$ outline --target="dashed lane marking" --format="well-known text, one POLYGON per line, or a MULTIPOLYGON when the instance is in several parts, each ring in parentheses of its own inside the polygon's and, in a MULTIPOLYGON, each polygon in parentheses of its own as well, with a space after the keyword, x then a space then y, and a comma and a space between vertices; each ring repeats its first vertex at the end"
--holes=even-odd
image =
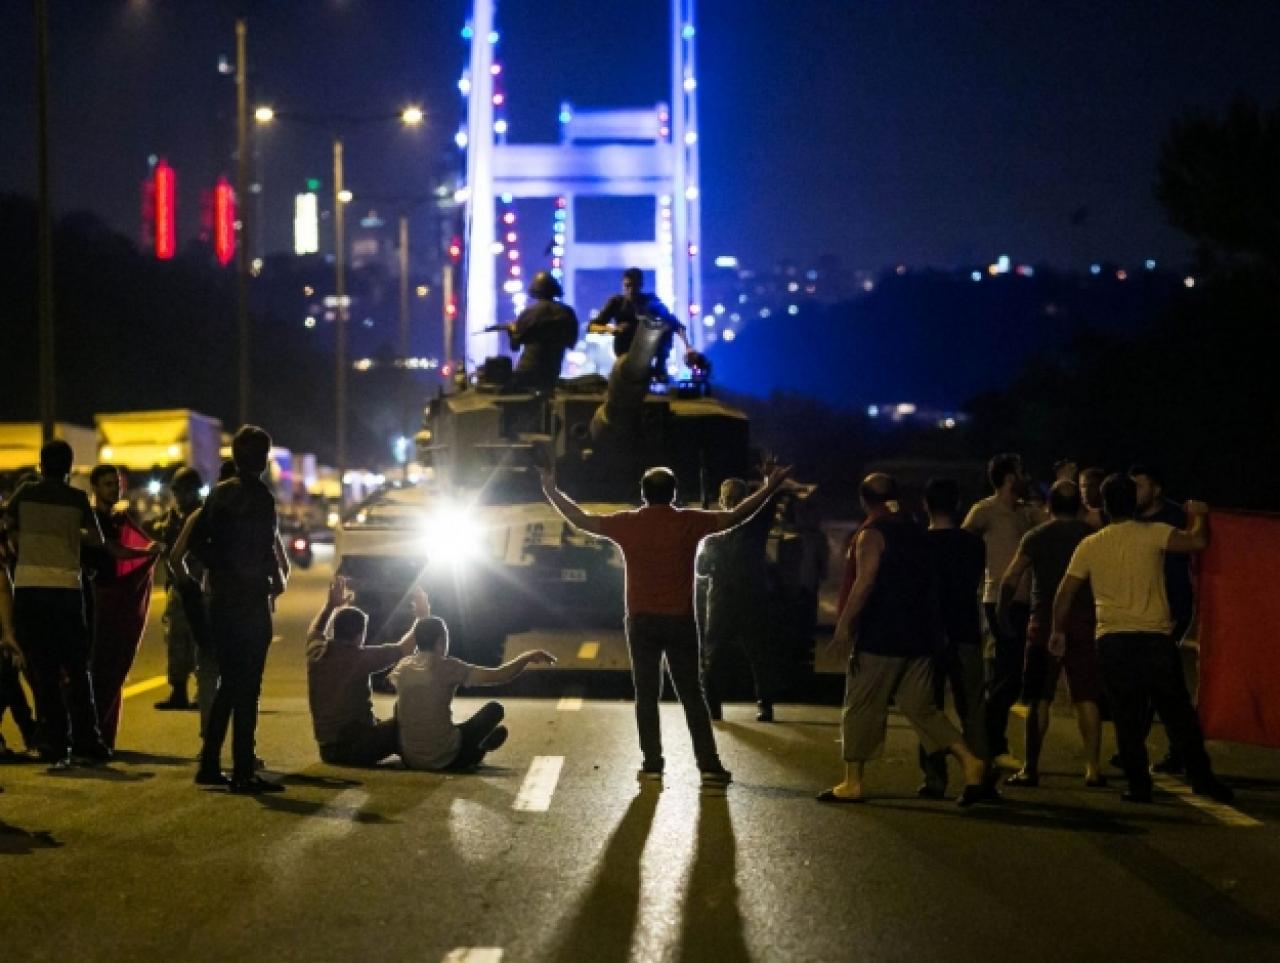
POLYGON ((535 812, 543 812, 548 809, 557 784, 564 760, 564 756, 535 756, 513 804, 513 808, 518 811, 535 812))
POLYGON ((122 697, 126 699, 161 687, 167 683, 167 676, 155 676, 129 686, 125 687, 122 693, 122 697))
POLYGON ((1229 805, 1211 800, 1194 794, 1188 785, 1163 775, 1153 775, 1153 783, 1163 791, 1174 795, 1182 801, 1200 810, 1223 824, 1238 828, 1249 828, 1263 826, 1262 822, 1229 805))
POLYGON ((585 641, 580 646, 576 657, 580 660, 593 660, 597 658, 600 648, 600 643, 597 641, 585 641))
POLYGON ((452 950, 443 957, 443 963, 501 963, 504 951, 500 948, 488 947, 460 947, 452 950))
POLYGON ((557 711, 564 712, 576 712, 581 711, 583 704, 583 697, 561 697, 557 704, 557 711))

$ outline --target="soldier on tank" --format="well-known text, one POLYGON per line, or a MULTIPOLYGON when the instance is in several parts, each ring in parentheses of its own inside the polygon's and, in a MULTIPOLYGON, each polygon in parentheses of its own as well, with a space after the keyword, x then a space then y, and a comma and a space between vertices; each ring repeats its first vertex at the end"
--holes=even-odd
POLYGON ((510 386, 511 390, 549 392, 554 388, 560 376, 564 353, 577 342, 579 331, 578 319, 572 308, 555 300, 563 296, 562 286, 549 272, 536 273, 527 290, 533 300, 514 321, 497 327, 507 331, 512 349, 521 348, 521 353, 510 386))
POLYGON ((688 350, 685 327, 656 295, 643 291, 644 274, 639 268, 631 267, 624 272, 622 281, 623 293, 610 297, 598 314, 588 325, 589 332, 614 334, 614 355, 620 357, 629 351, 637 330, 640 317, 645 315, 655 317, 665 322, 668 328, 652 360, 653 375, 660 381, 667 380, 666 365, 674 337, 679 335, 688 350))

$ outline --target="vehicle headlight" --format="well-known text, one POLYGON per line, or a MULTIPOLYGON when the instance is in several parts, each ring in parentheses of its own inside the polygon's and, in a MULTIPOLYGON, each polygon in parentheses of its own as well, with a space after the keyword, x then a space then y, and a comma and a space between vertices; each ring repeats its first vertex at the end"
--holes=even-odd
POLYGON ((464 564, 482 558, 485 553, 485 531, 468 508, 461 506, 448 506, 435 509, 423 522, 420 545, 430 561, 438 561, 454 565, 464 564))

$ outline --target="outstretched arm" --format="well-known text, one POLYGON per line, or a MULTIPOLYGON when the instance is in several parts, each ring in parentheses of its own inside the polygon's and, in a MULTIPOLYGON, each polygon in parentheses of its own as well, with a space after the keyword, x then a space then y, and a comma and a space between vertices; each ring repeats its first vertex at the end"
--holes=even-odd
POLYGON ((556 660, 554 656, 543 650, 531 650, 523 653, 500 666, 493 668, 474 666, 470 668, 464 684, 470 686, 482 686, 501 685, 514 679, 524 671, 530 664, 554 664, 556 660))
POLYGON ((765 485, 741 502, 730 511, 716 513, 719 517, 719 530, 732 528, 746 521, 762 508, 765 504, 780 487, 789 475, 791 470, 790 466, 772 469, 769 473, 765 485))
POLYGON ((555 486, 554 473, 549 469, 544 468, 539 470, 543 493, 551 504, 565 520, 578 529, 594 534, 600 534, 600 516, 594 515, 585 511, 555 486))

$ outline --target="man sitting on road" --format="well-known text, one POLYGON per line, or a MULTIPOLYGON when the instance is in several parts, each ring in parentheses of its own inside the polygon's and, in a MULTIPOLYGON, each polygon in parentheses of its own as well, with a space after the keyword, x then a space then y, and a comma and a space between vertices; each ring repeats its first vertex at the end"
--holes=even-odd
POLYGON ((448 626, 442 619, 428 615, 418 620, 409 636, 416 640, 416 652, 396 665, 389 678, 397 691, 396 716, 399 722, 400 758, 410 769, 464 771, 476 768, 487 753, 502 747, 509 731, 501 724, 505 708, 497 701, 488 701, 470 718, 460 724, 453 724, 452 701, 458 686, 491 686, 505 684, 520 675, 530 664, 553 664, 556 658, 544 650, 530 650, 495 668, 475 666, 449 656, 448 626))
MULTIPOLYGON (((411 629, 399 643, 365 646, 368 614, 350 604, 354 597, 344 576, 334 577, 325 604, 312 621, 306 644, 309 705, 320 756, 324 762, 339 765, 374 765, 399 751, 399 732, 396 718, 378 721, 373 712, 370 674, 387 669, 414 651, 414 635, 411 629)), ((417 587, 410 602, 417 620, 430 618, 430 607, 426 594, 417 587)))

